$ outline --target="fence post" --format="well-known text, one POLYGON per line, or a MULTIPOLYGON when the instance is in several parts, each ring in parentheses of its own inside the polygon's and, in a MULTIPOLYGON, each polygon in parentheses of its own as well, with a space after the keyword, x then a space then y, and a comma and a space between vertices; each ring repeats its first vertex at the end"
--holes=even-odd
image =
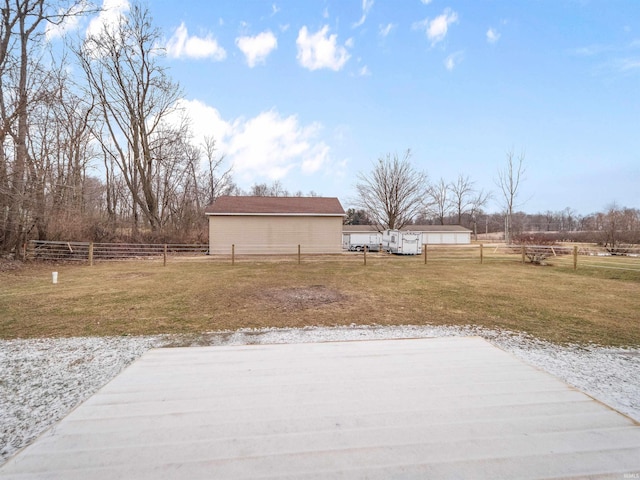
POLYGON ((363 252, 364 264, 366 267, 367 263, 367 249, 368 249, 366 245, 363 248, 363 252))
POLYGON ((231 253, 231 259, 232 267, 235 263, 235 244, 232 244, 231 253))
POLYGON ((480 244, 480 264, 483 264, 483 244, 480 244))
POLYGON ((25 261, 27 260, 27 242, 25 242, 23 243, 22 254, 22 260, 25 261))
POLYGON ((577 270, 578 249, 578 248, 577 244, 576 246, 573 247, 573 269, 576 270, 577 270))
POLYGON ((297 255, 298 259, 298 265, 302 264, 301 263, 301 246, 299 243, 298 245, 297 255))
POLYGON ((525 262, 525 259, 526 249, 525 245, 522 245, 522 264, 526 263, 525 262))
POLYGON ((424 263, 426 266, 427 262, 427 243, 423 244, 424 258, 424 263))
POLYGON ((166 266, 167 262, 167 244, 164 244, 163 253, 163 266, 166 266))
POLYGON ((88 260, 89 266, 93 266, 94 248, 94 243, 92 242, 89 243, 88 260))

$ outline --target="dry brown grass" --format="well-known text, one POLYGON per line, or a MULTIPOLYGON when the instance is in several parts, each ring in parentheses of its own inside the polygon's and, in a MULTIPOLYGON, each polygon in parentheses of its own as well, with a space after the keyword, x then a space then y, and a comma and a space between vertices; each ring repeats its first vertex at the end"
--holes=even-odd
POLYGON ((523 265, 513 259, 491 260, 482 265, 463 255, 459 258, 431 257, 425 267, 422 257, 397 257, 370 253, 367 266, 362 265, 362 256, 305 257, 299 266, 294 259, 240 259, 233 267, 228 262, 208 258, 197 261, 172 261, 164 268, 161 261, 105 263, 94 266, 38 264, 0 273, 0 338, 178 333, 188 334, 239 328, 325 326, 357 324, 471 325, 525 332, 549 341, 640 346, 640 274, 618 272, 523 265), (59 272, 59 284, 52 285, 50 272, 55 269, 59 272))

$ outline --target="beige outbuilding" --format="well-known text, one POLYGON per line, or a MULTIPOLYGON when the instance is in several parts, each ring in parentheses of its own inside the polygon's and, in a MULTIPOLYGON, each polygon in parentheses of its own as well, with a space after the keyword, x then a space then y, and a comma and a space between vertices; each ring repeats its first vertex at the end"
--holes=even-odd
POLYGON ((266 197, 244 196, 221 196, 204 211, 209 219, 209 254, 229 254, 233 244, 236 254, 281 254, 296 253, 299 244, 303 253, 341 253, 342 227, 345 212, 337 197, 266 197))

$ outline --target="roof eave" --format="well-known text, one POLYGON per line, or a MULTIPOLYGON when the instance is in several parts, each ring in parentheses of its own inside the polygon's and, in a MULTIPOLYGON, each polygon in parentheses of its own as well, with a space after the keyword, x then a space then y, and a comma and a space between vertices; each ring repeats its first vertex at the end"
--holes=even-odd
POLYGON ((299 217, 303 216, 310 217, 345 217, 347 213, 275 213, 277 212, 269 213, 258 213, 246 212, 240 213, 218 212, 205 212, 205 216, 294 216, 299 217))

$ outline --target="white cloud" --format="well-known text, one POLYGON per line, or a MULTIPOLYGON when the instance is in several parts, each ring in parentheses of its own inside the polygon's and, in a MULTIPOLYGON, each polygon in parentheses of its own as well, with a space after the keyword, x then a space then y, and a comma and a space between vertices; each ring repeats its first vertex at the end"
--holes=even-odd
POLYGON ((382 37, 387 37, 396 26, 396 25, 390 23, 385 26, 386 25, 379 25, 379 35, 382 37))
POLYGON ((307 27, 303 26, 300 30, 296 42, 298 50, 297 58, 300 65, 312 71, 317 69, 328 68, 338 72, 346 63, 350 57, 345 47, 337 44, 337 34, 328 35, 329 26, 325 25, 322 29, 313 34, 309 34, 307 27))
POLYGON ((226 59, 226 51, 217 42, 210 33, 205 37, 189 36, 185 23, 181 23, 167 43, 166 47, 168 56, 174 58, 194 58, 199 59, 206 58, 210 58, 216 61, 220 61, 226 59))
POLYGON ((103 0, 102 8, 98 16, 93 18, 90 22, 86 32, 87 36, 91 36, 98 35, 105 27, 108 28, 117 25, 126 12, 131 8, 128 0, 103 0))
POLYGON ((593 56, 598 55, 602 53, 606 53, 612 50, 611 47, 604 45, 589 45, 591 46, 582 47, 570 50, 569 53, 579 56, 593 56))
POLYGON ((373 6, 374 0, 362 0, 362 10, 363 12, 361 17, 360 20, 352 25, 353 28, 356 28, 364 24, 366 20, 368 14, 372 6, 373 6))
POLYGON ((458 21, 458 17, 456 13, 448 9, 446 9, 444 13, 433 20, 430 23, 427 30, 427 36, 432 41, 432 45, 443 40, 447 33, 449 25, 458 21))
POLYGON ((600 73, 610 73, 612 72, 625 74, 640 69, 640 57, 636 52, 640 46, 640 40, 634 40, 625 45, 607 44, 597 44, 566 50, 571 55, 582 57, 596 57, 601 59, 599 65, 596 65, 595 70, 600 73))
POLYGON ((328 159, 329 148, 322 142, 317 142, 313 140, 320 128, 317 123, 306 126, 299 125, 297 117, 293 115, 285 118, 281 117, 275 110, 269 110, 237 126, 228 144, 228 156, 233 161, 234 171, 246 180, 252 181, 257 177, 265 177, 270 180, 280 180, 295 168, 299 168, 305 174, 313 173, 320 169, 328 159))
POLYGON ((616 59, 613 63, 614 67, 619 71, 624 73, 630 71, 640 69, 640 58, 622 58, 620 59, 616 59))
POLYGON ((79 24, 82 13, 88 6, 84 1, 71 6, 71 7, 68 11, 65 9, 58 9, 58 15, 65 15, 60 24, 56 24, 48 22, 45 28, 45 36, 47 41, 50 41, 54 39, 63 37, 66 33, 78 29, 79 24))
POLYGON ((450 71, 451 71, 463 60, 464 54, 462 51, 458 51, 453 53, 446 57, 445 62, 444 60, 445 68, 450 71))
POLYGON ((202 142, 205 136, 214 136, 219 155, 224 155, 228 163, 232 166, 234 178, 241 186, 247 188, 255 182, 281 180, 289 174, 297 172, 308 175, 327 169, 330 163, 330 146, 317 138, 321 128, 320 124, 301 125, 296 115, 284 117, 274 110, 265 111, 250 119, 241 118, 231 121, 224 120, 216 109, 197 100, 185 101, 181 104, 192 121, 193 141, 197 144, 202 142))
POLYGON ((277 48, 277 40, 274 34, 270 31, 265 31, 253 37, 245 36, 236 38, 236 44, 240 50, 244 53, 248 66, 252 68, 259 63, 264 63, 267 57, 273 50, 277 48))
POLYGON ((425 5, 426 5, 430 4, 432 0, 421 0, 421 2, 425 5))
POLYGON ((499 39, 501 35, 498 31, 490 27, 486 33, 486 35, 487 41, 492 44, 495 44, 499 39))
POLYGON ((458 21, 458 14, 447 7, 442 14, 432 20, 428 18, 413 25, 414 28, 419 29, 424 29, 428 38, 433 46, 443 40, 447 34, 450 25, 458 21))
POLYGON ((305 155, 301 165, 301 172, 307 174, 312 174, 318 171, 326 164, 329 157, 330 147, 323 143, 320 143, 313 145, 305 155))
POLYGON ((372 74, 366 65, 362 67, 361 67, 358 72, 358 76, 369 76, 372 74))
POLYGON ((190 121, 191 131, 193 135, 193 142, 197 145, 202 144, 205 138, 213 136, 216 141, 216 145, 219 151, 224 148, 225 141, 233 134, 234 124, 226 121, 221 117, 217 109, 209 106, 198 100, 180 100, 177 112, 183 112, 189 117, 190 121))

